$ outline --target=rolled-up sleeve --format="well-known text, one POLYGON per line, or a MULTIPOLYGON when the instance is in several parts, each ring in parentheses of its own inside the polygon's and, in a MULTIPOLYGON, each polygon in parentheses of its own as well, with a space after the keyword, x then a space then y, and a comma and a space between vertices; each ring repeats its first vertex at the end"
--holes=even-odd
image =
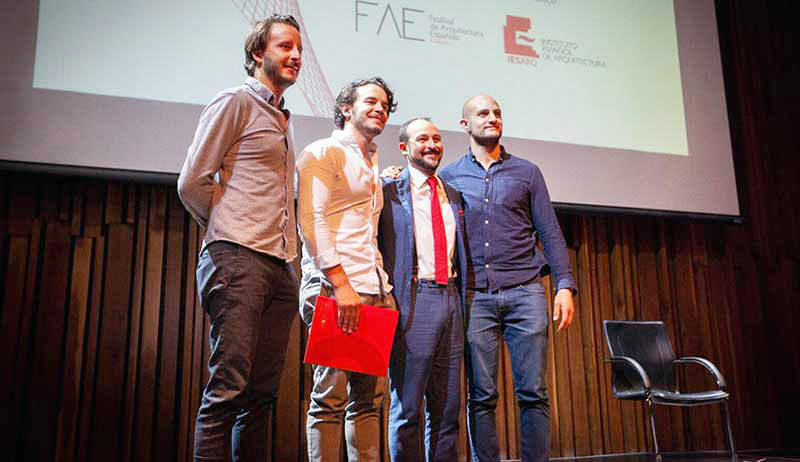
POLYGON ((331 268, 342 263, 340 254, 336 251, 335 234, 327 220, 326 213, 331 204, 332 192, 334 190, 343 157, 342 151, 334 147, 321 147, 317 149, 312 145, 301 153, 297 160, 298 196, 298 221, 305 246, 316 267, 321 270, 331 268))

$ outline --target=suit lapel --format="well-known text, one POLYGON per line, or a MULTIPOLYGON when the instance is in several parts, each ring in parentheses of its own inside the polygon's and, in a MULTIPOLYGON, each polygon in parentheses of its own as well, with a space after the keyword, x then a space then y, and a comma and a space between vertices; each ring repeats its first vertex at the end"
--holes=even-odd
POLYGON ((414 236, 414 219, 411 189, 412 185, 411 185, 409 169, 405 168, 397 180, 397 184, 398 196, 402 206, 406 214, 405 221, 405 231, 407 234, 411 249, 407 249, 409 255, 413 255, 412 267, 416 258, 416 252, 414 236))

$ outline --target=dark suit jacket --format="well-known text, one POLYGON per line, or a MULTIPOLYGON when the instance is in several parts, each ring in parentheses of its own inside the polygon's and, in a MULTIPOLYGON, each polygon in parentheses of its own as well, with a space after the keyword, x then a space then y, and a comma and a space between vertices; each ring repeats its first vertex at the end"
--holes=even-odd
MULTIPOLYGON (((393 287, 393 293, 402 317, 408 316, 412 304, 412 272, 414 264, 415 247, 410 175, 407 167, 397 179, 383 179, 383 189, 384 203, 380 219, 378 241, 385 268, 389 276, 389 280, 393 287)), ((444 187, 456 221, 456 246, 454 266, 457 272, 457 284, 461 298, 462 310, 465 304, 468 270, 465 242, 466 242, 463 200, 457 190, 443 182, 444 187)))

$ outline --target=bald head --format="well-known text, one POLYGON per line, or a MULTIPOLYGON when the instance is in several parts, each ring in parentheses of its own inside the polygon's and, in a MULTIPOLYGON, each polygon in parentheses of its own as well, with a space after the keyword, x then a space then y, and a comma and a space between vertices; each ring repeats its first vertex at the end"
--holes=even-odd
POLYGON ((497 146, 502 135, 502 114, 498 104, 491 96, 484 94, 480 94, 467 100, 464 105, 462 111, 462 117, 460 124, 471 138, 471 143, 476 143, 490 150, 497 146))
POLYGON ((480 104, 478 103, 492 104, 499 107, 498 103, 490 96, 486 94, 482 93, 468 99, 464 104, 462 108, 462 118, 466 119, 470 114, 474 113, 476 108, 480 104))

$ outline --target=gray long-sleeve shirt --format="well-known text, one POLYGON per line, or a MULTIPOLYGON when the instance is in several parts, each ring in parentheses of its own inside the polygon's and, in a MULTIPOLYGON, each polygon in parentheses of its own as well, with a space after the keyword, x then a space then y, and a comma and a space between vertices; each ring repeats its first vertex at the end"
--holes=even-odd
POLYGON ((178 193, 185 207, 198 222, 207 229, 203 246, 218 240, 228 241, 289 261, 295 259, 297 237, 295 219, 293 178, 295 166, 294 149, 288 127, 289 111, 282 108, 283 99, 277 107, 271 104, 275 97, 270 90, 256 79, 248 78, 244 85, 223 91, 216 95, 203 111, 178 180, 178 193))

